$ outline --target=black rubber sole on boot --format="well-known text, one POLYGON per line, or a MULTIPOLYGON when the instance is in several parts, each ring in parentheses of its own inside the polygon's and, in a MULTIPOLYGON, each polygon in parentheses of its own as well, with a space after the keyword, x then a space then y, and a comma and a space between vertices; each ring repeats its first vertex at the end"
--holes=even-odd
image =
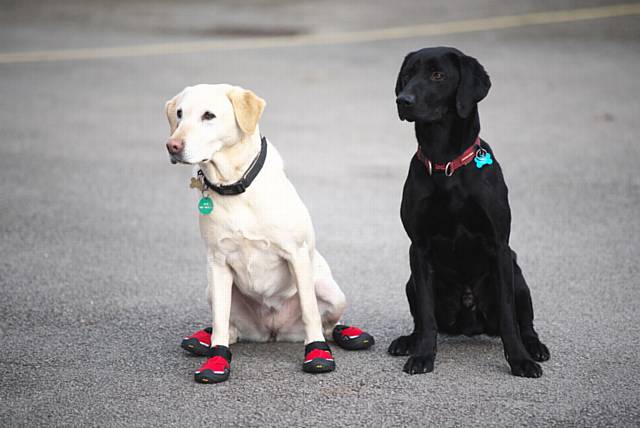
MULTIPOLYGON (((211 349, 209 345, 204 345, 197 339, 193 337, 189 337, 183 339, 181 343, 181 348, 195 355, 202 356, 211 356, 211 349)), ((209 334, 212 334, 212 327, 208 327, 203 330, 209 334)))
POLYGON ((365 332, 363 332, 357 338, 351 339, 346 339, 338 335, 334 335, 334 342, 341 348, 347 350, 364 350, 368 349, 375 344, 375 340, 372 336, 365 332))
POLYGON ((226 369, 223 374, 217 374, 210 370, 205 370, 201 372, 194 374, 194 378, 196 382, 205 384, 225 382, 229 378, 230 374, 230 370, 226 369))
POLYGON ((323 373, 330 372, 335 370, 335 361, 330 361, 322 358, 318 358, 312 360, 308 362, 303 363, 303 371, 309 373, 323 373))
POLYGON ((348 350, 364 350, 368 349, 375 344, 374 338, 368 333, 360 330, 361 332, 359 336, 352 339, 348 338, 342 336, 342 331, 347 327, 343 325, 337 325, 332 332, 332 336, 335 343, 343 349, 348 350))
POLYGON ((195 355, 209 357, 211 352, 211 347, 204 345, 194 338, 184 338, 181 343, 181 348, 195 355))

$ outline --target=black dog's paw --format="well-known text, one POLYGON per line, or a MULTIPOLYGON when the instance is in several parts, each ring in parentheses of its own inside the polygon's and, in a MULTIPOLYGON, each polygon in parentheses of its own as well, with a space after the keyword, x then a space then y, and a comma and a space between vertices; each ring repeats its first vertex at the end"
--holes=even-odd
POLYGON ((404 366, 403 371, 409 374, 420 374, 432 372, 434 368, 435 355, 416 355, 408 358, 404 366))
POLYGON ((511 369, 511 373, 516 376, 531 378, 538 378, 542 376, 542 370, 541 366, 532 360, 527 359, 523 359, 509 362, 511 369))
POLYGON ((405 356, 410 354, 414 347, 415 340, 413 335, 406 336, 401 336, 396 339, 392 342, 388 348, 388 354, 395 356, 405 356))
POLYGON ((534 337, 530 337, 523 340, 525 347, 532 359, 539 362, 547 361, 550 357, 550 353, 546 345, 543 344, 538 338, 534 337))

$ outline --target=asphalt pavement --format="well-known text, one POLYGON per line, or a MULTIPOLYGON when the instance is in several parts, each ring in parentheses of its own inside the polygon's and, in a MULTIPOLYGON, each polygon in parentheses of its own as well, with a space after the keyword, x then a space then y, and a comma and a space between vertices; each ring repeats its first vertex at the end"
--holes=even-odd
POLYGON ((640 422, 639 352, 640 164, 640 15, 632 13, 564 19, 531 25, 522 22, 496 28, 492 17, 610 6, 607 1, 419 1, 375 2, 360 0, 205 2, 75 0, 64 2, 2 1, 0 16, 0 426, 637 426, 640 422), (337 371, 315 376, 301 372, 303 345, 299 343, 235 344, 231 380, 221 385, 196 385, 193 374, 203 360, 187 355, 178 346, 183 336, 211 322, 205 295, 205 253, 197 229, 196 195, 188 187, 191 168, 169 164, 164 143, 168 135, 163 103, 188 84, 225 82, 250 88, 268 101, 260 129, 279 148, 291 180, 312 213, 318 244, 350 302, 345 319, 375 334, 377 345, 366 353, 334 349, 337 371), (499 338, 440 337, 435 372, 411 377, 401 371, 405 359, 389 357, 385 349, 394 337, 410 332, 411 320, 403 288, 408 277, 408 241, 398 218, 402 186, 416 145, 412 127, 396 117, 393 89, 402 57, 411 50, 433 45, 452 45, 481 60, 494 84, 480 107, 482 137, 490 143, 502 165, 509 190, 513 221, 511 242, 532 290, 537 329, 553 355, 538 380, 510 376, 499 338), (43 51, 24 63, 4 54, 43 51), (455 23, 463 20, 481 20, 477 32, 455 23), (396 38, 379 29, 404 28, 396 38), (106 57, 91 60, 86 47, 106 57), (201 41, 219 43, 204 49, 201 41))

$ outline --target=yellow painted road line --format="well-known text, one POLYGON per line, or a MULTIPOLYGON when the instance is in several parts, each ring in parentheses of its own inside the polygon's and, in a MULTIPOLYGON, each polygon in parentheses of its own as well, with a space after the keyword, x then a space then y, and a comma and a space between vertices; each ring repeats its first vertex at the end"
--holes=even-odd
POLYGON ((211 51, 221 51, 321 45, 349 44, 430 36, 436 36, 550 24, 565 23, 625 16, 640 15, 640 3, 632 3, 599 7, 531 13, 507 16, 501 16, 409 26, 387 28, 362 31, 270 37, 260 37, 224 40, 210 40, 130 46, 73 49, 4 53, 0 53, 0 64, 117 58, 170 55, 211 51))

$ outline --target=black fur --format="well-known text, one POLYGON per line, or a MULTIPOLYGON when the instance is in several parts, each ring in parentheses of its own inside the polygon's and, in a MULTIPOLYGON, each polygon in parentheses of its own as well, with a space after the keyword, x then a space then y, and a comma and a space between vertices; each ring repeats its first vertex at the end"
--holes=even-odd
MULTIPOLYGON (((393 355, 410 355, 403 370, 410 374, 431 372, 434 366, 437 332, 470 335, 482 334, 500 335, 507 361, 514 376, 540 377, 543 369, 535 362, 549 359, 549 350, 539 340, 533 325, 533 312, 530 292, 509 243, 511 216, 506 185, 499 165, 489 145, 483 141, 482 145, 494 158, 494 163, 479 169, 472 163, 457 170, 450 178, 440 171, 429 174, 425 166, 414 155, 404 187, 401 211, 402 222, 411 241, 410 254, 411 275, 405 288, 414 322, 414 331, 393 341, 387 351, 393 355)), ((423 49, 409 54, 403 62, 396 85, 398 112, 401 119, 415 123, 416 136, 422 152, 434 162, 447 162, 457 157, 473 143, 480 130, 477 103, 486 96, 491 85, 489 77, 478 61, 452 48, 439 47, 423 49)))

